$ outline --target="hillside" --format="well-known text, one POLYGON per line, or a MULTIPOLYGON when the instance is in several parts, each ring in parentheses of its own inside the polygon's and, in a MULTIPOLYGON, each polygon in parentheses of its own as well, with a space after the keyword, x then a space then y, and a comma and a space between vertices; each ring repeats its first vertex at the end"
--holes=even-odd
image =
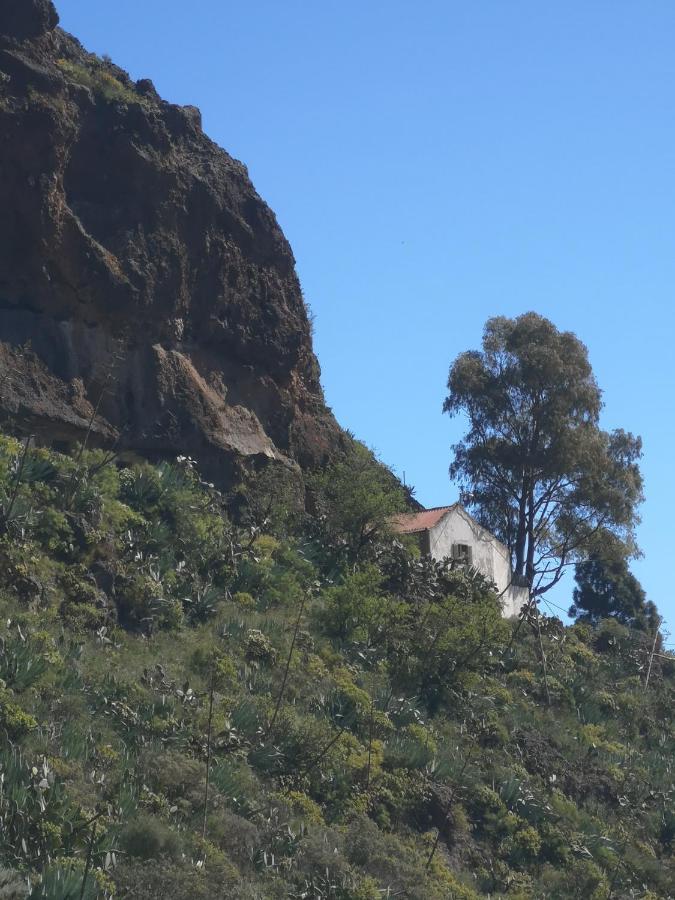
POLYGON ((338 898, 345 900, 473 898, 667 898, 675 895, 673 791, 675 658, 656 656, 646 685, 650 638, 607 619, 594 629, 546 618, 543 631, 552 705, 547 707, 534 632, 502 621, 494 592, 479 576, 422 561, 381 529, 360 543, 361 522, 383 517, 402 500, 360 452, 311 482, 318 514, 309 519, 267 481, 248 489, 247 522, 235 527, 225 512, 232 499, 202 481, 190 460, 122 467, 101 449, 63 455, 3 438, 0 444, 0 723, 7 742, 0 753, 0 892, 2 898, 338 898))
POLYGON ((648 630, 630 630, 614 618, 566 626, 558 619, 504 621, 494 585, 457 561, 431 562, 407 538, 390 533, 391 518, 416 503, 393 474, 338 425, 324 402, 307 313, 289 244, 241 165, 204 135, 198 109, 164 102, 148 79, 134 81, 112 61, 94 56, 61 29, 52 0, 0 0, 0 537, 0 900, 283 900, 478 900, 664 900, 675 897, 675 719, 675 662, 648 630))
POLYGON ((57 27, 58 16, 50 0, 3 0, 0 10, 0 300, 0 416, 6 422, 67 445, 89 434, 89 442, 160 458, 183 452, 199 459, 205 473, 222 484, 236 479, 240 471, 274 459, 290 470, 322 463, 341 442, 341 432, 323 400, 309 322, 290 248, 270 209, 258 196, 243 165, 213 143, 202 131, 199 110, 163 102, 147 78, 134 83, 122 69, 87 52, 80 43, 57 27))

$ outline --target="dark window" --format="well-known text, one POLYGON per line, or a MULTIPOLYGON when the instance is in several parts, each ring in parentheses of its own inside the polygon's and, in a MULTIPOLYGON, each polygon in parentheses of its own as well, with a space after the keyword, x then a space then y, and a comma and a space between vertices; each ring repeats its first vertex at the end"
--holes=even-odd
POLYGON ((455 543, 452 548, 452 558, 461 563, 467 565, 472 565, 472 548, 470 545, 463 543, 455 543))

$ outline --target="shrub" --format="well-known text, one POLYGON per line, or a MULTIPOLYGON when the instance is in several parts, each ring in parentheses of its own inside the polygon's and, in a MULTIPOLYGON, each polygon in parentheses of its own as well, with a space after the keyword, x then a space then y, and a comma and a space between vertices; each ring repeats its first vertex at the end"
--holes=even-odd
POLYGON ((527 826, 517 830, 510 840, 509 855, 512 862, 518 865, 528 864, 538 857, 541 849, 542 842, 538 830, 531 826, 527 826))
POLYGON ((158 859, 164 857, 175 860, 179 857, 182 847, 180 836, 166 824, 157 818, 143 815, 129 822, 120 833, 120 847, 129 855, 136 858, 145 860, 158 859))
POLYGON ((247 659, 261 661, 271 664, 275 663, 277 654, 276 650, 267 636, 257 629, 250 629, 246 635, 245 648, 245 652, 247 659))
POLYGON ((140 103, 142 98, 134 91, 124 84, 106 68, 104 64, 92 58, 88 64, 77 63, 64 59, 58 60, 58 64, 67 78, 81 85, 90 89, 109 102, 140 103))
POLYGON ((319 805, 303 792, 295 790, 290 790, 284 793, 274 794, 269 798, 273 803, 278 802, 284 804, 289 810, 291 816, 299 819, 309 824, 324 824, 323 814, 319 805))
POLYGON ((61 615, 66 625, 76 633, 82 633, 90 631, 95 631, 105 625, 108 620, 108 616, 106 610, 99 608, 87 603, 64 603, 61 608, 61 615))
POLYGON ((382 577, 375 566, 369 566, 346 577, 342 584, 328 589, 322 594, 322 606, 318 615, 319 621, 328 634, 338 637, 341 641, 356 640, 371 642, 385 623, 390 625, 397 614, 396 606, 381 590, 382 577))
POLYGON ((16 739, 37 728, 38 723, 34 717, 19 706, 14 700, 11 692, 5 687, 3 682, 0 681, 0 729, 4 729, 10 738, 16 739))
POLYGON ((218 897, 237 897, 243 900, 255 900, 255 894, 235 879, 231 870, 226 872, 220 866, 213 869, 208 866, 198 868, 190 861, 181 862, 148 860, 144 861, 132 859, 123 861, 113 872, 114 881, 121 897, 132 897, 136 900, 212 900, 218 897))

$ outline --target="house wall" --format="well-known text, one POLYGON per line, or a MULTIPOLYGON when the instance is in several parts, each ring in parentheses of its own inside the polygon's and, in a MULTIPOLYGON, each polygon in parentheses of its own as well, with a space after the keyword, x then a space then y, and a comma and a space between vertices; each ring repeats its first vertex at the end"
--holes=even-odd
POLYGON ((429 531, 430 555, 437 560, 452 556, 452 545, 456 543, 468 544, 472 549, 472 565, 494 582, 501 597, 503 616, 508 617, 517 615, 521 607, 528 600, 528 589, 510 585, 511 577, 510 559, 506 547, 463 510, 458 507, 449 511, 440 522, 429 531))
POLYGON ((501 597, 502 603, 502 613, 505 618, 510 618, 518 615, 521 609, 529 600, 529 591, 527 587, 511 585, 501 597))

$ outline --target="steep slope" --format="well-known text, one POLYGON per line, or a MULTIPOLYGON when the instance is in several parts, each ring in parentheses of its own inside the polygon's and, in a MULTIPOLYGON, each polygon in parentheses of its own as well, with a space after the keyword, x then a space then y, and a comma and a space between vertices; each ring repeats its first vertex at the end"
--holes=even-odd
POLYGON ((225 480, 242 459, 276 458, 291 465, 320 463, 341 435, 323 400, 308 320, 290 248, 273 215, 254 190, 245 168, 202 133, 199 110, 163 102, 148 79, 133 83, 123 70, 86 52, 77 41, 57 27, 58 17, 50 0, 4 0, 0 9, 0 410, 5 420, 52 440, 89 439, 152 455, 187 454, 197 457, 210 476, 225 480))
POLYGON ((675 655, 655 649, 652 633, 626 628, 614 619, 565 627, 558 619, 543 616, 540 630, 503 621, 497 595, 483 578, 457 564, 437 565, 412 554, 384 533, 353 555, 343 536, 358 533, 364 510, 387 488, 374 469, 370 493, 350 483, 341 463, 328 469, 323 486, 335 486, 330 516, 288 533, 295 514, 279 501, 265 533, 234 525, 223 511, 223 497, 187 462, 117 467, 101 449, 64 455, 0 436, 0 896, 5 900, 382 900, 670 900, 675 896, 675 655))

